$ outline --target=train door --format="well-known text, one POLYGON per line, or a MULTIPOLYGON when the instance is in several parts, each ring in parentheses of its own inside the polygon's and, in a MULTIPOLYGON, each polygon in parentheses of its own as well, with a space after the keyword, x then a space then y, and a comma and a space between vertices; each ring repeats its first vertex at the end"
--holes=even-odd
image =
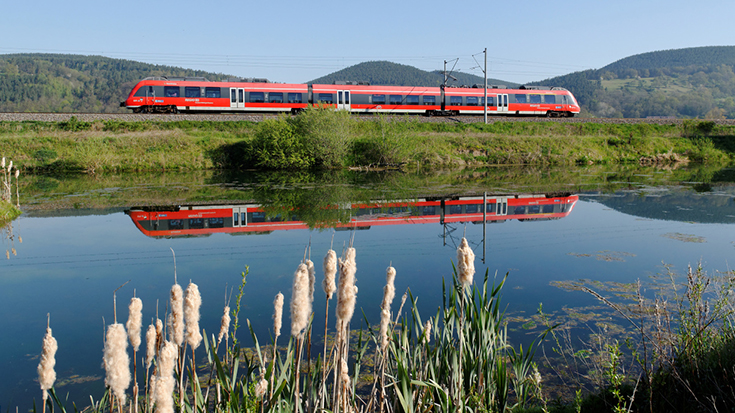
MULTIPOLYGON (((507 215, 508 205, 508 198, 506 197, 499 197, 497 198, 496 199, 496 215, 507 215)), ((500 108, 500 105, 497 107, 500 108)), ((507 111, 507 107, 506 105, 506 109, 507 111)))
POLYGON ((230 92, 231 108, 244 108, 244 88, 230 88, 230 92))
POLYGON ((337 109, 340 110, 345 110, 350 111, 351 107, 351 102, 350 91, 341 91, 341 90, 337 92, 338 96, 337 109))
POLYGON ((240 227, 247 226, 247 207, 233 207, 232 213, 233 215, 233 227, 240 227))
POLYGON ((497 108, 497 112, 502 112, 507 113, 508 111, 508 95, 506 94, 498 94, 497 97, 498 101, 497 108))
POLYGON ((147 86, 146 93, 146 97, 145 106, 150 106, 154 104, 155 100, 155 91, 153 86, 147 86))

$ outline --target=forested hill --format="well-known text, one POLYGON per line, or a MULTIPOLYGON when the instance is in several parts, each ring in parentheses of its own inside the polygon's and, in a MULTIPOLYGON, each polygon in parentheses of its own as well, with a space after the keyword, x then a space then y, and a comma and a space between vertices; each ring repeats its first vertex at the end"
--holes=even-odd
POLYGON ((735 119, 735 46, 714 46, 652 52, 632 56, 615 62, 600 69, 578 72, 534 83, 565 87, 575 94, 587 115, 603 117, 624 117, 628 118, 657 117, 735 119))
MULTIPOLYGON (((312 84, 332 84, 339 81, 368 82, 373 85, 418 86, 438 86, 442 84, 443 78, 441 71, 427 72, 411 66, 384 61, 371 61, 354 65, 308 82, 312 84)), ((475 75, 458 72, 451 73, 457 80, 448 79, 447 85, 466 85, 483 84, 484 78, 475 75)), ((488 79, 488 84, 500 84, 514 86, 515 84, 495 79, 488 79)))
POLYGON ((141 79, 151 76, 201 76, 213 80, 224 80, 229 76, 167 66, 155 65, 126 60, 94 56, 47 54, 11 54, 0 56, 0 112, 128 112, 123 108, 119 108, 119 103, 126 98, 133 86, 141 79))

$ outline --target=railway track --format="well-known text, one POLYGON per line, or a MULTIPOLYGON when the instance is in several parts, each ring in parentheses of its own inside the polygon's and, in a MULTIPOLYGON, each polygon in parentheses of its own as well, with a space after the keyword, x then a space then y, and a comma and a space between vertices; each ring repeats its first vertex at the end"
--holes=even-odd
MULTIPOLYGON (((20 113, 0 112, 0 121, 14 121, 61 122, 68 121, 72 117, 85 122, 117 120, 125 122, 154 121, 162 122, 171 121, 251 121, 256 122, 279 116, 274 114, 143 114, 121 113, 20 113)), ((566 123, 589 123, 587 122, 618 124, 670 124, 682 123, 684 119, 628 119, 606 118, 566 118, 504 117, 488 116, 488 122, 543 122, 566 123)), ((411 116, 410 118, 425 122, 475 123, 484 121, 483 116, 461 116, 439 117, 411 116)), ((717 125, 735 125, 735 120, 713 120, 717 125)), ((374 115, 355 115, 362 119, 374 119, 374 115)), ((406 115, 397 115, 396 117, 406 117, 406 115)))

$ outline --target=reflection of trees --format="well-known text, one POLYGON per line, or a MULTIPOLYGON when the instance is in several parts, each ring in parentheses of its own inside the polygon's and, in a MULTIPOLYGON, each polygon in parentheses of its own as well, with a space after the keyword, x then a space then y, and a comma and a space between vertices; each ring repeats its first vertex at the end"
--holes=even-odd
POLYGON ((282 217, 302 221, 308 224, 312 228, 328 228, 340 223, 347 223, 350 219, 350 210, 339 207, 355 202, 355 197, 359 196, 351 186, 346 185, 345 179, 340 172, 324 173, 296 172, 278 173, 263 174, 263 179, 255 189, 253 193, 255 203, 261 204, 268 218, 282 217))

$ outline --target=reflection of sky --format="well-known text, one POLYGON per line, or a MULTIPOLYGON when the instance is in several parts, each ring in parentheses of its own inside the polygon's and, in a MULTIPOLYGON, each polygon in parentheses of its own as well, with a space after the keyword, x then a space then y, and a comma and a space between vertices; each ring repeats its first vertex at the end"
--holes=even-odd
MULTIPOLYGON (((331 241, 333 231, 285 231, 262 235, 233 236, 217 234, 202 238, 154 239, 143 236, 125 214, 63 218, 21 218, 14 223, 15 231, 24 241, 16 246, 19 255, 0 262, 0 379, 0 411, 19 405, 22 410, 41 395, 34 380, 47 313, 51 312, 51 326, 58 341, 57 372, 60 379, 76 376, 104 375, 101 369, 103 322, 109 324, 113 318, 112 291, 130 279, 118 293, 118 320, 127 321, 127 304, 134 291, 144 302, 144 330, 155 313, 156 299, 162 315, 174 276, 170 247, 176 251, 179 283, 185 288, 190 279, 199 284, 203 297, 202 326, 209 334, 217 332, 227 287, 237 286, 245 264, 250 267, 241 316, 251 320, 262 344, 270 339, 273 296, 280 291, 286 296, 286 318, 293 274, 311 237, 313 255, 318 271, 317 282, 321 284, 321 261, 331 241)), ((662 260, 681 269, 702 259, 707 270, 726 270, 735 255, 733 225, 650 220, 624 215, 597 203, 580 201, 566 219, 536 222, 508 222, 488 225, 487 266, 482 265, 482 225, 468 224, 465 231, 477 257, 475 282, 480 282, 486 270, 511 273, 502 299, 510 312, 524 311, 532 314, 542 301, 545 311, 593 303, 585 293, 562 291, 548 285, 553 281, 585 278, 606 281, 632 282, 661 270, 662 260), (706 243, 689 243, 661 236, 668 233, 690 234, 706 238, 706 243), (625 260, 608 262, 593 258, 601 250, 625 260), (592 254, 588 258, 569 254, 592 254)), ((466 228, 458 225, 443 247, 441 224, 375 227, 356 233, 358 297, 354 328, 362 321, 362 308, 371 323, 377 323, 386 267, 391 263, 397 268, 395 312, 405 288, 410 287, 425 317, 435 313, 442 301, 441 277, 450 278, 457 240, 466 228)), ((101 380, 89 384, 61 387, 58 392, 74 391, 70 398, 86 406, 89 393, 102 389, 101 380)), ((317 286, 314 332, 323 331, 324 294, 317 286)), ((335 250, 340 251, 351 233, 339 232, 334 235, 335 250)), ((239 336, 248 342, 247 327, 241 327, 239 336)), ((334 319, 334 301, 330 305, 330 325, 334 319)), ((289 320, 284 318, 284 332, 288 332, 289 320)))

